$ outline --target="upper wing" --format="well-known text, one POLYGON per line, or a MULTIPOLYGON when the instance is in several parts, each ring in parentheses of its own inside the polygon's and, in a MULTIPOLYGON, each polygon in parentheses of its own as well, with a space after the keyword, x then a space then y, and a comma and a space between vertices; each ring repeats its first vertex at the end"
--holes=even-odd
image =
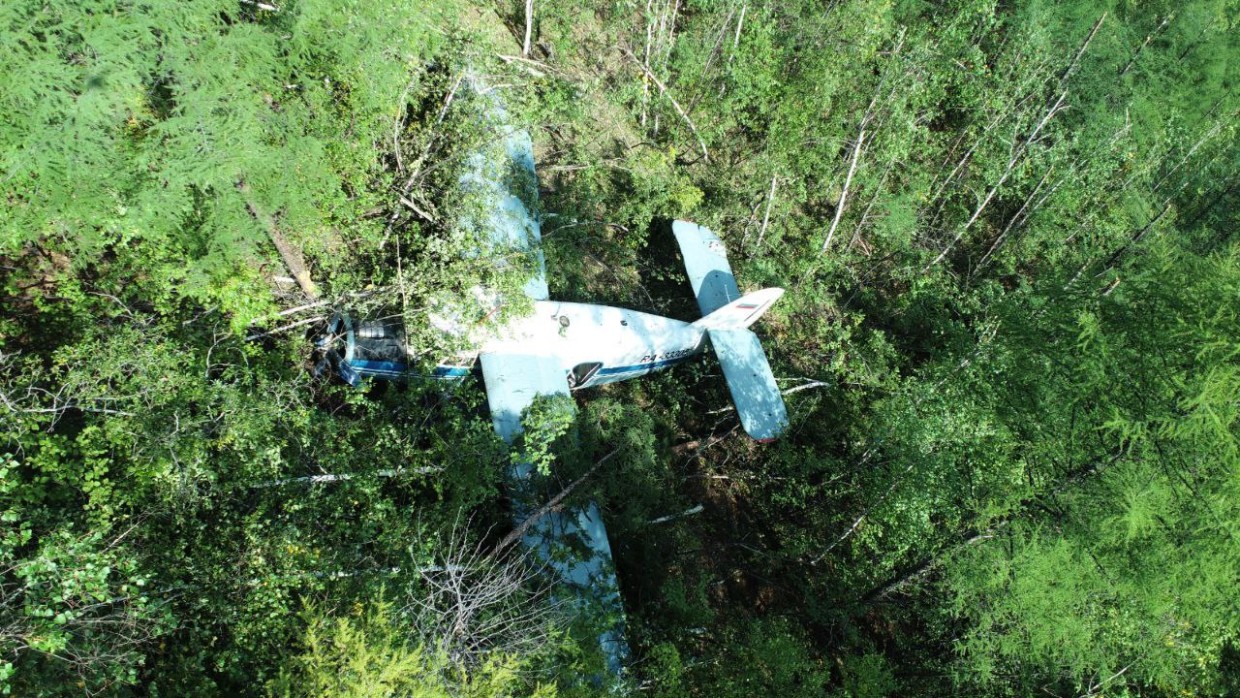
POLYGON ((698 301, 702 315, 706 316, 741 297, 739 290, 727 259, 726 249, 720 238, 707 228, 689 222, 677 220, 673 222, 672 228, 682 254, 693 291, 698 301))
POLYGON ((484 122, 491 137, 483 147, 469 158, 466 171, 460 178, 460 185, 474 205, 483 213, 477 217, 466 215, 463 221, 467 227, 475 227, 482 236, 503 250, 524 250, 534 268, 534 275, 523 288, 525 294, 535 300, 548 300, 544 254, 541 249, 540 223, 532 211, 537 206, 538 190, 532 143, 529 133, 512 125, 502 103, 484 86, 479 78, 472 76, 469 82, 473 90, 484 103, 484 122))
MULTIPOLYGON (((624 615, 608 537, 598 507, 592 502, 583 509, 568 509, 548 512, 530 526, 522 537, 522 541, 567 584, 575 589, 583 600, 590 599, 608 618, 599 634, 599 641, 611 672, 618 673, 630 653, 624 637, 624 615)), ((494 429, 510 445, 521 432, 520 414, 540 395, 569 395, 567 373, 557 361, 541 355, 507 353, 484 353, 480 357, 494 429)), ((514 466, 510 474, 514 481, 514 511, 519 522, 533 510, 532 493, 522 487, 530 481, 532 468, 529 463, 521 462, 514 466)))

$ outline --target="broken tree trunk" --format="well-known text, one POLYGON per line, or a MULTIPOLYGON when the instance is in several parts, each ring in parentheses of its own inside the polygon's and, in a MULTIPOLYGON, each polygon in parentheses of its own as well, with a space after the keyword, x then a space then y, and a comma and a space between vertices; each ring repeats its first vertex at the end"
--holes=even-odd
POLYGON ((238 188, 245 200, 247 208, 251 214, 267 232, 269 237, 279 253, 285 265, 302 290, 304 294, 312 300, 316 300, 320 297, 317 288, 311 279, 299 249, 288 241, 283 235, 276 224, 274 217, 261 210, 251 197, 251 192, 246 182, 240 182, 238 188))

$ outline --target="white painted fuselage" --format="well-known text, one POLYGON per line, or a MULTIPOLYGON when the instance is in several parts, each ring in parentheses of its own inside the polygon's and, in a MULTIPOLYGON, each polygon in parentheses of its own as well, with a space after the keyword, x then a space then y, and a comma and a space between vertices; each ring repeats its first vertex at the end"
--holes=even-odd
MULTIPOLYGON (((491 327, 478 338, 478 353, 529 354, 554 358, 561 364, 571 389, 591 387, 637 377, 684 362, 702 353, 706 343, 706 331, 692 324, 669 318, 622 308, 593 304, 552 301, 536 301, 531 315, 511 320, 501 327, 491 327)), ((435 372, 442 376, 462 375, 465 371, 458 367, 443 365, 435 372)))

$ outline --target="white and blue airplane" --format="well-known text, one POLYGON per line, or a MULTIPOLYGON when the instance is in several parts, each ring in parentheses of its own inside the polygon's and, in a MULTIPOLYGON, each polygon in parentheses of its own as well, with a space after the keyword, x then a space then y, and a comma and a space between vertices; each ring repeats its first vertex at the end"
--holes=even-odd
MULTIPOLYGON (((758 337, 748 329, 784 292, 776 287, 741 295, 729 265, 722 240, 710 230, 683 220, 672 225, 702 317, 692 323, 612 306, 554 301, 549 298, 539 223, 527 199, 537 193, 532 143, 527 132, 507 125, 503 107, 491 102, 489 118, 497 124, 497 137, 490 147, 472 157, 459 184, 471 198, 484 202, 480 219, 463 222, 503 251, 521 250, 530 255, 536 272, 522 290, 533 300, 533 312, 500 324, 486 323, 466 328, 451 318, 431 318, 439 328, 466 338, 473 346, 463 355, 437 365, 434 377, 457 378, 469 375, 474 358, 480 366, 495 431, 511 445, 522 432, 521 415, 537 399, 641 376, 691 360, 712 348, 721 366, 743 428, 751 438, 763 442, 775 439, 788 425, 786 409, 758 337)), ((583 509, 552 511, 531 525, 522 538, 559 577, 610 619, 598 637, 612 673, 621 673, 628 651, 623 632, 623 611, 608 539, 598 507, 593 502, 583 509)), ((344 380, 357 386, 363 377, 398 379, 407 377, 414 352, 404 344, 402 327, 395 321, 354 322, 346 315, 338 315, 318 343, 344 380)), ((514 518, 521 523, 538 502, 528 501, 536 476, 530 463, 521 462, 511 468, 508 480, 516 493, 514 518)))

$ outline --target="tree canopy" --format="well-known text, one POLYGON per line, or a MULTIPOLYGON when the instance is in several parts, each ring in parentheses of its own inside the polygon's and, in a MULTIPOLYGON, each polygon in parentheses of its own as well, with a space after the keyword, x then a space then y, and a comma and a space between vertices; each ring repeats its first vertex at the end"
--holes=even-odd
POLYGON ((477 376, 449 385, 417 380, 353 388, 313 374, 312 334, 335 312, 401 318, 411 350, 429 364, 462 348, 429 321, 434 308, 470 306, 474 287, 519 288, 528 269, 487 259, 461 222, 473 214, 457 182, 489 135, 467 77, 481 74, 535 143, 544 249, 552 298, 618 305, 686 320, 698 318, 668 223, 689 217, 724 238, 742 290, 779 285, 788 292, 757 328, 788 403, 791 429, 776 445, 756 445, 742 434, 717 364, 706 359, 643 379, 575 393, 577 421, 533 413, 541 470, 562 485, 588 473, 566 502, 598 501, 609 528, 634 656, 621 690, 665 696, 798 695, 1228 696, 1240 691, 1240 326, 1238 22, 1237 0, 1171 2, 662 0, 635 3, 267 0, 88 0, 57 4, 11 0, 0 7, 0 689, 9 695, 594 696, 603 664, 590 631, 518 554, 497 545, 513 525, 503 477, 512 455, 493 433, 477 376))

